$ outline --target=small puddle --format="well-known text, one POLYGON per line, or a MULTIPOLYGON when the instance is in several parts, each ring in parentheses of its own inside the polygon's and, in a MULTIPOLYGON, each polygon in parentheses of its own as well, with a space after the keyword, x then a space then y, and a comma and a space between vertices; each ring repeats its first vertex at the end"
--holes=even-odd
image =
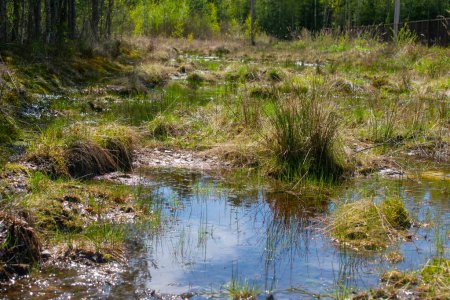
MULTIPOLYGON (((333 202, 311 198, 298 198, 288 194, 272 192, 258 184, 239 179, 230 184, 219 176, 171 169, 143 169, 140 174, 146 180, 152 183, 152 208, 161 211, 163 226, 156 232, 139 232, 141 245, 131 251, 128 267, 113 279, 104 281, 80 271, 64 273, 48 271, 22 283, 3 289, 4 295, 17 295, 17 290, 26 287, 30 294, 22 298, 33 299, 33 294, 75 299, 86 297, 116 299, 130 298, 141 299, 153 299, 153 291, 166 295, 190 293, 204 297, 226 298, 226 286, 233 280, 255 285, 262 292, 271 291, 276 299, 316 299, 310 293, 321 294, 326 298, 336 298, 343 290, 372 288, 378 286, 380 274, 386 269, 417 270, 427 262, 436 252, 436 235, 444 236, 445 255, 449 254, 448 232, 450 223, 450 205, 447 182, 441 181, 414 181, 371 178, 359 180, 341 189, 336 197, 343 199, 360 199, 363 195, 380 198, 389 193, 399 194, 413 217, 421 222, 438 224, 439 231, 432 226, 410 229, 414 236, 413 241, 400 243, 385 251, 398 250, 404 255, 404 260, 396 265, 389 264, 384 258, 384 251, 369 255, 345 250, 336 246, 324 233, 324 227, 320 220, 325 214, 333 209, 333 202)), ((104 271, 111 276, 115 271, 104 271)))

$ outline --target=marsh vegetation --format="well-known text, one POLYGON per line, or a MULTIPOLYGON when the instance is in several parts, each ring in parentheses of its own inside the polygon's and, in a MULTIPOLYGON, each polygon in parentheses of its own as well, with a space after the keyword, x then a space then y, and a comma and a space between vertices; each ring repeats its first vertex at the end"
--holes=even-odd
POLYGON ((1 294, 6 298, 24 297, 28 289, 44 297, 126 297, 147 298, 172 295, 250 299, 260 297, 385 299, 409 294, 419 298, 442 299, 449 298, 449 238, 450 80, 450 50, 441 46, 428 47, 415 42, 414 34, 404 28, 394 45, 371 37, 302 32, 297 40, 285 41, 259 34, 256 46, 247 45, 245 29, 237 36, 220 37, 214 28, 217 21, 211 19, 206 32, 211 40, 198 40, 193 37, 134 37, 64 45, 62 53, 55 45, 37 46, 31 54, 18 44, 1 44, 0 115, 0 261, 1 294))

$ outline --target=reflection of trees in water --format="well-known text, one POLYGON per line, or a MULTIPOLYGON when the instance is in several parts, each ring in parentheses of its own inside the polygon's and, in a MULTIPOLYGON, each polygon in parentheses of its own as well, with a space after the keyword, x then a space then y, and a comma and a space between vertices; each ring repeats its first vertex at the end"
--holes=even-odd
POLYGON ((296 258, 301 257, 307 258, 308 254, 309 244, 314 233, 313 227, 318 224, 314 218, 319 214, 327 211, 328 201, 321 197, 311 198, 301 198, 285 193, 270 193, 265 195, 265 199, 270 209, 264 218, 267 225, 266 230, 265 249, 263 255, 265 279, 265 288, 271 290, 275 288, 275 284, 277 280, 277 266, 285 266, 279 261, 287 260, 291 270, 294 266, 296 258))

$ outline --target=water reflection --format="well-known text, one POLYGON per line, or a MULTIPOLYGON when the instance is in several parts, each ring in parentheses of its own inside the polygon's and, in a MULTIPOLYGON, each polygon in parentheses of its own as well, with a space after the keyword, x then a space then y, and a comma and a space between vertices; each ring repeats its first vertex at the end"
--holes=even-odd
POLYGON ((429 258, 436 254, 437 235, 444 236, 442 240, 444 255, 449 256, 448 234, 450 221, 450 203, 445 184, 438 182, 390 181, 373 178, 354 182, 336 192, 335 201, 352 201, 366 197, 381 199, 387 195, 400 195, 414 218, 430 226, 412 229, 415 234, 413 241, 401 243, 386 251, 399 250, 406 258, 395 266, 391 265, 384 259, 384 253, 364 254, 337 247, 327 237, 320 219, 333 207, 332 202, 324 198, 302 197, 270 191, 250 181, 227 182, 219 175, 208 175, 172 170, 142 170, 142 176, 153 182, 149 204, 154 210, 161 211, 163 226, 157 232, 144 229, 137 230, 138 239, 130 238, 129 266, 111 281, 100 281, 87 270, 81 270, 68 272, 51 270, 32 279, 24 279, 22 283, 2 290, 3 294, 32 299, 25 291, 30 291, 43 297, 67 299, 84 297, 118 299, 130 298, 141 299, 152 299, 152 291, 156 290, 164 294, 180 294, 190 291, 204 295, 224 296, 226 284, 232 280, 247 281, 263 290, 273 291, 276 299, 314 299, 321 293, 322 298, 339 297, 354 289, 365 289, 378 286, 380 274, 386 269, 394 267, 403 270, 414 270, 426 263, 429 258), (130 245, 137 240, 141 242, 130 245))

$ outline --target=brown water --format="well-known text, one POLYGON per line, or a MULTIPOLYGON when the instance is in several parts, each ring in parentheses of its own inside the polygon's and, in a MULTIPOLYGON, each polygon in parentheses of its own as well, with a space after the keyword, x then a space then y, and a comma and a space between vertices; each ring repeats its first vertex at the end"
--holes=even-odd
POLYGON ((17 281, 11 285, 2 289, 2 298, 8 299, 153 299, 152 294, 154 290, 169 298, 174 294, 191 293, 197 295, 194 299, 227 298, 227 286, 231 281, 246 282, 257 287, 263 296, 266 291, 274 294, 275 299, 314 299, 311 293, 322 294, 324 298, 337 298, 353 290, 361 290, 378 286, 380 274, 386 269, 417 270, 436 254, 437 236, 443 240, 445 255, 449 256, 450 207, 448 182, 399 180, 373 178, 357 180, 338 189, 333 201, 314 198, 299 198, 288 194, 272 192, 260 182, 236 178, 230 181, 216 176, 177 170, 154 170, 143 170, 142 175, 151 182, 150 189, 149 205, 162 213, 163 225, 161 230, 131 229, 129 240, 129 264, 124 267, 117 265, 105 266, 98 270, 87 267, 76 266, 70 270, 48 270, 17 281), (393 266, 383 258, 384 252, 365 254, 348 251, 337 246, 326 236, 321 220, 325 214, 333 210, 335 201, 351 201, 366 197, 378 199, 391 194, 400 195, 412 216, 421 222, 437 224, 426 228, 412 228, 413 242, 402 242, 387 250, 398 250, 405 256, 405 260, 393 266))

